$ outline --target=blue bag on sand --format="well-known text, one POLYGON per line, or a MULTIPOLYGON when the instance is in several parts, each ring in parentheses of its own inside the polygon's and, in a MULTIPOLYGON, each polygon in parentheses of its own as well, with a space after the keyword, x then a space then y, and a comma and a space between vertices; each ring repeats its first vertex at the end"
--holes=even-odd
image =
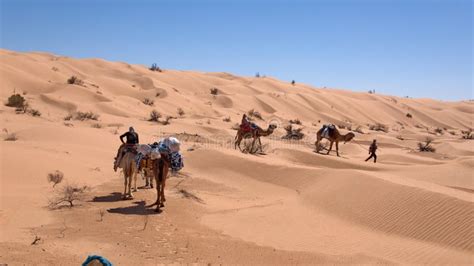
POLYGON ((91 255, 90 257, 89 255, 85 262, 81 265, 84 266, 88 266, 93 260, 97 260, 105 266, 112 266, 112 263, 105 258, 101 256, 97 255, 91 255))

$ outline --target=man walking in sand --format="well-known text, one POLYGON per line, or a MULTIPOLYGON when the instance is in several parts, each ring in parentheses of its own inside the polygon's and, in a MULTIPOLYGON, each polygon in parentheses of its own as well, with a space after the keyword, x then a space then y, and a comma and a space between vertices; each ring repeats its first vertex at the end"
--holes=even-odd
POLYGON ((375 138, 369 148, 369 153, 370 155, 365 161, 371 160, 369 159, 374 158, 374 163, 376 163, 377 158, 376 151, 378 147, 377 146, 375 138))

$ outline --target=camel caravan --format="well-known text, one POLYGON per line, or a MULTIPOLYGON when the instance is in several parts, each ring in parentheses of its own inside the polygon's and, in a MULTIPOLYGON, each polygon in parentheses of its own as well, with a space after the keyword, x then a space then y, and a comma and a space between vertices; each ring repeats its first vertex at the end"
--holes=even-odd
MULTIPOLYGON (((178 172, 184 167, 183 160, 180 150, 180 141, 174 137, 168 137, 152 144, 139 144, 139 137, 132 126, 129 131, 119 136, 122 144, 119 148, 114 163, 114 171, 121 168, 124 176, 124 191, 121 199, 133 199, 133 192, 138 191, 137 184, 137 175, 140 173, 145 181, 145 188, 154 188, 153 183, 154 179, 157 192, 157 199, 151 206, 156 206, 155 212, 161 212, 161 208, 164 207, 165 198, 164 189, 169 172, 178 172)), ((255 153, 259 150, 263 153, 261 137, 270 136, 278 126, 270 124, 267 129, 263 129, 254 123, 252 123, 245 113, 242 118, 242 122, 237 131, 234 141, 234 148, 239 148, 242 152, 255 153), (242 145, 242 140, 249 140, 248 144, 242 145)), ((335 126, 331 125, 325 125, 317 132, 315 145, 317 153, 321 149, 320 144, 323 138, 328 139, 330 143, 327 153, 328 155, 332 149, 333 143, 336 143, 336 153, 339 157, 339 142, 343 141, 345 143, 352 140, 356 135, 352 132, 342 135, 335 126)))

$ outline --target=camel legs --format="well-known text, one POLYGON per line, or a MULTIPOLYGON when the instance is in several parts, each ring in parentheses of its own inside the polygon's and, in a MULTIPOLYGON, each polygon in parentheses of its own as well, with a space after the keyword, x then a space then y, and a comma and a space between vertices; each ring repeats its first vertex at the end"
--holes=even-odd
POLYGON ((333 143, 333 141, 331 141, 330 144, 330 146, 327 153, 328 155, 332 149, 333 143))
POLYGON ((127 195, 127 178, 125 172, 124 173, 124 192, 122 198, 122 199, 126 199, 127 195))
POLYGON ((243 135, 239 132, 241 131, 238 131, 234 141, 234 149, 237 149, 237 147, 240 147, 240 144, 243 138, 243 135))
POLYGON ((338 143, 340 142, 336 141, 336 152, 338 157, 340 157, 338 150, 338 143))
POLYGON ((132 173, 134 183, 134 187, 133 192, 137 192, 138 191, 137 184, 137 171, 133 171, 133 175, 132 173))

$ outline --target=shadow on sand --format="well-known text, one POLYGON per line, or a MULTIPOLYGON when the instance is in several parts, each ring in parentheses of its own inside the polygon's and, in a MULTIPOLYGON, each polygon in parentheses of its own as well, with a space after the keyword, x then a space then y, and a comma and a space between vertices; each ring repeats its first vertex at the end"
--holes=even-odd
POLYGON ((110 194, 105 196, 95 196, 92 200, 92 202, 112 202, 121 201, 122 194, 117 192, 114 192, 110 194))
POLYGON ((154 210, 153 208, 147 208, 146 203, 145 201, 135 201, 133 206, 123 207, 114 208, 106 210, 110 213, 115 213, 129 215, 142 215, 157 214, 154 210))

